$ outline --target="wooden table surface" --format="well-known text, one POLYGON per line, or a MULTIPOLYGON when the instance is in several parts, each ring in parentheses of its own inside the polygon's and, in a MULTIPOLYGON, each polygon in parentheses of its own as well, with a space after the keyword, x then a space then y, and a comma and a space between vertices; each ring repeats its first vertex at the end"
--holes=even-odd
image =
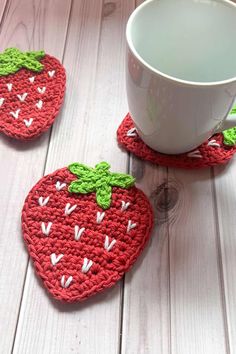
POLYGON ((64 106, 52 129, 36 141, 25 143, 14 141, 1 135, 0 142, 0 307, 0 353, 45 354, 71 353, 94 354, 226 354, 236 354, 236 189, 234 189, 236 177, 236 158, 225 167, 195 171, 188 171, 158 167, 131 157, 117 146, 116 129, 127 111, 124 74, 125 25, 129 15, 136 5, 134 0, 0 0, 0 49, 16 45, 24 50, 33 49, 42 49, 62 60, 67 71, 67 90, 64 106), (48 295, 35 275, 21 236, 20 214, 24 199, 30 189, 43 175, 76 161, 92 165, 102 160, 110 161, 114 171, 130 172, 136 176, 138 184, 150 198, 154 207, 156 224, 150 244, 132 270, 113 288, 81 304, 66 305, 53 300, 48 295))

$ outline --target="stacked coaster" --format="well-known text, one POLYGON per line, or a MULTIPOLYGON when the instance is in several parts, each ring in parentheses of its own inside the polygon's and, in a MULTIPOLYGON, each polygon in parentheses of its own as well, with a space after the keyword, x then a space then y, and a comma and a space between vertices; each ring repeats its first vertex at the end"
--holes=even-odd
POLYGON ((109 171, 110 166, 105 162, 100 162, 94 169, 78 163, 71 165, 42 178, 32 189, 26 199, 22 213, 22 223, 23 235, 36 270, 49 292, 57 299, 70 302, 83 300, 115 284, 130 268, 141 253, 149 238, 153 224, 153 213, 149 201, 142 191, 134 186, 134 177, 109 171))
POLYGON ((164 166, 175 167, 189 169, 195 169, 224 164, 230 160, 236 151, 235 140, 236 142, 236 129, 234 128, 228 130, 220 134, 216 134, 200 146, 195 150, 188 153, 176 155, 168 155, 156 152, 144 143, 139 136, 130 115, 128 113, 117 130, 117 138, 120 145, 140 158, 152 162, 152 163, 164 166))
POLYGON ((0 54, 0 131, 13 138, 24 140, 32 139, 40 135, 50 127, 54 121, 59 111, 62 104, 65 90, 66 79, 65 70, 59 61, 55 58, 44 53, 44 51, 28 52, 22 52, 15 48, 9 48, 0 54))

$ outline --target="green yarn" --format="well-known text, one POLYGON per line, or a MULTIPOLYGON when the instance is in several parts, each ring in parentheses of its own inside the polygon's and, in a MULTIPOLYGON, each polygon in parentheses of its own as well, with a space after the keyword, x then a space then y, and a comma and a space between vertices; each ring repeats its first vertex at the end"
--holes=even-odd
POLYGON ((43 58, 45 56, 45 52, 43 51, 36 51, 22 52, 18 49, 16 48, 8 48, 2 53, 0 53, 0 76, 4 76, 15 73, 16 72, 22 68, 25 68, 33 71, 38 72, 42 70, 44 66, 40 62, 39 60, 43 58))
MULTIPOLYGON (((230 146, 234 146, 236 143, 236 127, 232 127, 234 128, 231 128, 222 132, 222 133, 224 137, 224 144, 230 146)), ((236 106, 234 106, 230 112, 230 115, 236 115, 236 106)))
POLYGON ((231 115, 236 114, 236 106, 234 106, 231 111, 230 114, 231 115))
POLYGON ((224 137, 224 144, 230 146, 234 146, 236 142, 236 127, 233 127, 233 128, 223 131, 222 133, 224 137))
POLYGON ((118 187, 122 188, 127 189, 134 185, 135 180, 132 176, 124 174, 116 173, 109 172, 110 166, 107 162, 101 162, 94 167, 96 168, 91 168, 79 163, 74 163, 69 165, 68 169, 80 179, 72 181, 68 188, 69 192, 73 193, 88 194, 86 193, 96 192, 96 200, 98 205, 103 209, 107 209, 111 206, 112 191, 112 187, 118 187))

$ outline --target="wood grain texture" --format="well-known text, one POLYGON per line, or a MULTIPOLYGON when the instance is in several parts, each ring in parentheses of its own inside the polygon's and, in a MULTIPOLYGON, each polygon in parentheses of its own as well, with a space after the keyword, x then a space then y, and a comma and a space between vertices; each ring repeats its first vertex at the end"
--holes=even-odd
MULTIPOLYGON (((0 220, 1 224, 0 243, 0 295, 1 299, 0 314, 0 330, 1 336, 0 343, 1 353, 9 353, 13 344, 15 330, 17 321, 28 258, 21 237, 20 215, 23 202, 27 192, 36 180, 42 176, 48 144, 48 133, 41 138, 34 142, 22 143, 14 141, 1 135, 0 146, 0 163, 1 167, 0 182, 0 220)), ((50 52, 62 58, 68 18, 70 7, 70 2, 61 3, 56 5, 57 1, 40 1, 13 0, 8 2, 5 14, 4 20, 1 25, 0 42, 1 49, 11 46, 19 46, 24 49, 35 48, 39 49, 38 45, 47 47, 50 52), (58 28, 57 33, 54 33, 54 27, 58 28), (49 17, 51 22, 47 21, 49 17), (52 18, 52 11, 54 15, 52 18)))
POLYGON ((1 25, 3 17, 4 12, 7 2, 7 0, 0 0, 0 32, 1 30, 1 25))
POLYGON ((122 353, 176 353, 181 354, 196 353, 227 353, 228 347, 227 330, 224 319, 225 315, 223 301, 222 284, 218 260, 217 223, 215 219, 213 194, 210 170, 198 171, 193 171, 169 170, 168 176, 159 168, 140 163, 136 170, 146 170, 137 181, 151 199, 155 196, 154 208, 157 220, 157 226, 153 234, 151 243, 145 256, 126 277, 125 284, 122 347, 122 353))
POLYGON ((143 3, 145 0, 135 0, 136 4, 136 7, 143 3))
POLYGON ((191 171, 176 170, 170 169, 169 174, 169 180, 174 181, 178 185, 179 197, 175 208, 169 214, 170 262, 170 286, 171 308, 171 345, 173 353, 183 354, 194 353, 227 353, 227 330, 224 326, 224 308, 222 302, 222 286, 219 272, 217 235, 218 231, 214 210, 214 202, 210 169, 191 171))
MULTIPOLYGON (((124 307, 123 316, 122 353, 131 354, 157 353, 164 354, 170 353, 170 305, 169 282, 169 247, 168 226, 167 222, 168 214, 166 198, 167 184, 167 172, 165 168, 155 167, 132 158, 131 171, 136 178, 138 186, 142 188, 151 201, 155 212, 155 227, 153 231, 151 240, 147 248, 134 267, 125 277, 124 307)), ((175 203, 174 198, 170 202, 170 206, 175 203)))
POLYGON ((227 168, 221 167, 215 168, 215 187, 216 209, 216 217, 218 217, 219 223, 219 263, 222 267, 222 279, 224 290, 225 288, 224 298, 226 309, 225 323, 228 327, 229 337, 229 346, 231 354, 236 352, 236 324, 235 320, 236 316, 236 284, 235 280, 236 274, 236 220, 235 216, 236 202, 236 196, 234 191, 236 167, 236 159, 234 158, 227 168))
MULTIPOLYGON (((64 63, 68 74, 67 95, 61 121, 56 122, 53 129, 48 155, 45 174, 75 161, 79 161, 92 165, 104 159, 111 162, 113 170, 126 171, 127 161, 127 155, 120 152, 116 142, 115 135, 116 127, 127 111, 124 82, 124 25, 133 6, 133 1, 114 1, 112 7, 107 1, 102 9, 102 1, 92 0, 90 1, 74 1, 71 16, 64 59, 64 63)), ((60 304, 51 300, 36 278, 30 265, 27 275, 18 327, 15 344, 14 353, 48 352, 53 353, 118 353, 120 338, 121 288, 119 283, 112 289, 83 303, 71 305, 60 304), (39 326, 47 330, 38 331, 39 326)))

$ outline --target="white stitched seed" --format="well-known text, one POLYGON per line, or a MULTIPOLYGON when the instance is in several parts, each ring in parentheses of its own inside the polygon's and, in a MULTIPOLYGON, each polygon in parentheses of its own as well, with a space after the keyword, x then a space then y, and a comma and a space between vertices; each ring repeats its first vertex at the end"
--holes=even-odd
POLYGON ((44 235, 48 236, 50 232, 52 224, 52 222, 49 222, 47 226, 46 225, 43 221, 41 224, 41 228, 44 235))
POLYGON ((193 158, 202 158, 202 156, 199 150, 194 150, 196 151, 193 151, 187 154, 189 155, 186 156, 193 158))
POLYGON ((121 210, 122 211, 123 211, 127 210, 128 206, 129 208, 130 202, 127 202, 126 204, 126 202, 122 200, 121 203, 122 203, 121 210))
POLYGON ((50 197, 49 196, 45 198, 44 199, 41 195, 41 197, 39 197, 38 201, 39 205, 43 207, 44 206, 48 203, 50 197))
POLYGON ((69 203, 67 203, 65 209, 65 215, 69 215, 76 209, 77 205, 76 204, 71 206, 71 204, 69 203))
POLYGON ((8 83, 7 86, 9 93, 12 89, 12 85, 13 87, 12 83, 8 83))
POLYGON ((61 254, 57 256, 56 255, 55 253, 54 253, 50 255, 51 262, 54 267, 61 259, 61 258, 65 255, 61 254))
POLYGON ((20 109, 18 109, 14 112, 10 112, 10 113, 16 120, 19 116, 20 109))
POLYGON ((29 79, 30 83, 33 83, 35 79, 35 77, 30 77, 29 79))
POLYGON ((77 224, 74 229, 75 233, 75 236, 74 237, 76 241, 78 241, 85 230, 84 226, 83 228, 80 228, 77 224))
POLYGON ((43 88, 38 87, 37 90, 40 94, 41 94, 45 93, 46 89, 46 87, 41 87, 43 88))
POLYGON ((0 107, 1 107, 5 99, 4 98, 0 98, 0 107))
POLYGON ((24 124, 25 122, 26 127, 30 127, 33 121, 33 118, 31 118, 28 120, 24 119, 24 124))
POLYGON ((210 141, 209 140, 208 146, 220 147, 220 144, 217 143, 215 139, 214 139, 210 141))
POLYGON ((68 288, 71 283, 73 279, 72 275, 71 277, 70 275, 66 281, 65 280, 65 276, 63 275, 61 279, 61 286, 64 288, 68 288))
POLYGON ((105 214, 105 212, 97 212, 97 219, 96 220, 98 224, 100 224, 104 218, 105 214))
POLYGON ((84 258, 82 269, 81 269, 83 273, 87 273, 91 267, 93 263, 93 261, 91 260, 86 259, 88 258, 84 258))
POLYGON ((28 94, 29 93, 23 93, 22 95, 18 94, 17 96, 20 101, 23 102, 24 102, 28 94))
POLYGON ((116 242, 116 240, 114 239, 110 242, 109 243, 109 238, 106 234, 104 245, 104 248, 109 252, 113 247, 116 242))
POLYGON ((51 70, 53 71, 48 71, 49 78, 50 76, 52 78, 55 74, 55 70, 51 70))
POLYGON ((130 221, 129 219, 127 229, 127 233, 129 233, 131 229, 135 228, 137 224, 136 223, 132 223, 131 219, 130 221))
POLYGON ((40 100, 36 103, 36 107, 39 109, 41 109, 43 105, 43 101, 41 100, 40 100))
POLYGON ((129 137, 133 137, 137 136, 136 129, 134 126, 133 128, 132 128, 127 132, 127 136, 129 137))
POLYGON ((59 181, 57 181, 55 187, 56 185, 56 190, 59 191, 65 187, 66 185, 66 183, 62 183, 59 181))

